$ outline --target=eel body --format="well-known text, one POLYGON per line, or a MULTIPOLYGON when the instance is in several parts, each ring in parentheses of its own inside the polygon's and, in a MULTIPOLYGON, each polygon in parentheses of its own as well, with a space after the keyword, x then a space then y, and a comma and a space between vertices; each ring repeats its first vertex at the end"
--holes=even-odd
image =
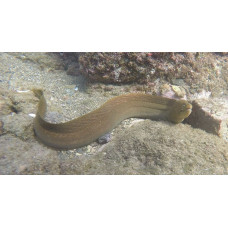
POLYGON ((154 120, 166 120, 175 123, 179 123, 189 116, 192 108, 191 104, 184 100, 179 100, 171 99, 159 96, 155 96, 147 94, 132 93, 115 97, 109 100, 97 109, 80 117, 64 123, 60 123, 56 124, 47 122, 45 119, 45 115, 47 107, 45 98, 43 94, 42 90, 32 90, 38 98, 39 97, 38 109, 34 121, 34 127, 35 133, 39 140, 48 146, 58 149, 71 149, 81 147, 89 144, 110 131, 123 120, 131 117, 144 118, 148 118, 154 120))

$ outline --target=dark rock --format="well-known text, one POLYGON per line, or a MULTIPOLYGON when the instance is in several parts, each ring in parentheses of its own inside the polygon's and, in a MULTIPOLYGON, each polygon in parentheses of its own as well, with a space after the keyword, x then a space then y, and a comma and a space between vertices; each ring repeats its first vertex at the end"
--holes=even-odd
POLYGON ((99 144, 103 144, 108 143, 111 139, 111 135, 112 134, 108 133, 102 136, 97 140, 99 144))

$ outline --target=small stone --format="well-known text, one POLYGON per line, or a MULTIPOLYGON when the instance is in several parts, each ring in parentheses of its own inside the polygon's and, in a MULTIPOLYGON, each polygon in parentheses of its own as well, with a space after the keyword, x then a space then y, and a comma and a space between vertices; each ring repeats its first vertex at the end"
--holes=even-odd
POLYGON ((81 156, 83 154, 79 153, 75 153, 77 157, 78 156, 81 156))
POLYGON ((97 140, 99 144, 103 144, 108 143, 111 139, 111 135, 112 134, 108 133, 102 136, 97 140))
POLYGON ((173 91, 174 91, 176 96, 179 97, 184 97, 186 94, 183 88, 182 88, 178 86, 173 85, 171 86, 173 91))
POLYGON ((31 113, 27 115, 31 116, 29 117, 35 118, 36 116, 36 114, 32 113, 31 113))
POLYGON ((173 79, 172 82, 172 84, 179 86, 186 86, 186 84, 183 79, 173 79))
POLYGON ((92 154, 96 151, 95 150, 92 146, 88 145, 87 148, 87 149, 86 153, 88 154, 92 154))
POLYGON ((27 168, 27 166, 25 165, 20 165, 18 168, 18 173, 20 173, 24 172, 27 168))
POLYGON ((21 93, 27 93, 31 91, 29 90, 16 90, 16 92, 21 93))

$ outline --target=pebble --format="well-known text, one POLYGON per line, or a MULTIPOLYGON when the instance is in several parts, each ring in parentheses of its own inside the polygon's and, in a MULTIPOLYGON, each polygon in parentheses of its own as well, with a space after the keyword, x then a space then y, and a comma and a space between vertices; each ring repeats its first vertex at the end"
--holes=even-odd
POLYGON ((173 85, 171 86, 173 91, 174 91, 176 96, 179 97, 184 97, 186 94, 183 88, 182 88, 178 86, 173 85))
POLYGON ((111 135, 112 134, 108 133, 104 135, 99 138, 98 138, 97 142, 100 144, 104 144, 109 142, 111 139, 111 135))
POLYGON ((35 118, 36 114, 31 113, 27 115, 31 116, 29 117, 35 118))
POLYGON ((21 93, 27 93, 31 91, 29 90, 16 90, 16 92, 21 93))

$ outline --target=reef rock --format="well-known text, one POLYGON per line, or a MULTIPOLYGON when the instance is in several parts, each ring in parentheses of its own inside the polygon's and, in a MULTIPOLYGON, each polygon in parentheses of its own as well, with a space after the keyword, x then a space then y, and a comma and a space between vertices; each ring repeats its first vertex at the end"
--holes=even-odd
POLYGON ((61 173, 66 174, 228 174, 228 144, 217 136, 208 133, 202 130, 193 128, 189 125, 185 124, 180 124, 176 125, 166 122, 159 122, 146 120, 130 127, 120 132, 116 132, 115 136, 111 142, 107 144, 95 155, 90 157, 82 156, 73 159, 63 158, 61 161, 61 173))
POLYGON ((115 53, 81 53, 79 58, 80 70, 82 74, 92 82, 97 82, 121 84, 126 83, 152 84, 157 79, 163 80, 177 86, 185 85, 189 86, 189 92, 193 94, 194 93, 199 92, 203 89, 209 90, 215 95, 219 95, 221 91, 225 91, 227 88, 228 75, 227 68, 227 63, 228 57, 225 55, 220 55, 213 53, 148 53, 119 52, 115 53))

